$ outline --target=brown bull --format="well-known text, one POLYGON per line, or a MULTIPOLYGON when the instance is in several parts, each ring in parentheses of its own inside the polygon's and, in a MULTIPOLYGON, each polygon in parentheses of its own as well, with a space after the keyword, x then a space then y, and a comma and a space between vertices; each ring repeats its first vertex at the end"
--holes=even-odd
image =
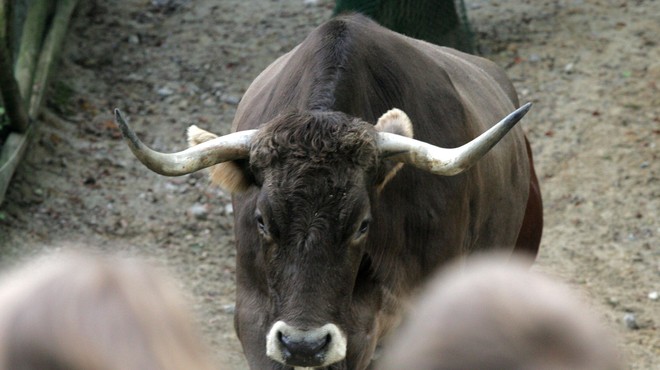
POLYGON ((155 152, 142 144, 117 112, 117 120, 133 152, 148 168, 165 175, 183 175, 212 165, 212 180, 233 192, 237 254, 237 299, 235 326, 252 369, 283 369, 296 368, 363 369, 369 366, 379 342, 399 320, 406 298, 440 265, 458 256, 492 248, 518 249, 536 253, 542 229, 541 201, 529 151, 522 129, 513 126, 529 108, 529 104, 506 116, 518 107, 517 94, 502 70, 487 60, 398 35, 359 15, 333 19, 312 32, 301 44, 275 61, 253 82, 239 105, 233 126, 236 132, 221 138, 192 126, 189 132, 190 150, 169 154, 155 152))

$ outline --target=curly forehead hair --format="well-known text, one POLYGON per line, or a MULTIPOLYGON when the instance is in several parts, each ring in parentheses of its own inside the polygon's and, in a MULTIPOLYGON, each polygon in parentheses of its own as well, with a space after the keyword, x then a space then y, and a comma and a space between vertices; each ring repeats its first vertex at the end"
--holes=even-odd
POLYGON ((258 135, 254 138, 250 155, 251 166, 263 169, 290 159, 301 160, 310 165, 330 165, 338 162, 351 163, 356 166, 368 169, 372 168, 376 165, 377 155, 377 148, 375 138, 375 130, 372 125, 339 112, 307 111, 309 112, 292 112, 281 115, 261 128, 258 135))

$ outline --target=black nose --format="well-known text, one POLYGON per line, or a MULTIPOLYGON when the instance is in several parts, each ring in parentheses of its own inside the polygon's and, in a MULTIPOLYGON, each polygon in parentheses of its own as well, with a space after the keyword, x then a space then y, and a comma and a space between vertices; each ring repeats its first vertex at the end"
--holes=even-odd
POLYGON ((331 336, 328 334, 317 337, 311 335, 307 336, 288 336, 279 331, 278 338, 282 345, 283 353, 287 363, 296 366, 306 367, 319 365, 324 361, 325 349, 331 341, 331 336))

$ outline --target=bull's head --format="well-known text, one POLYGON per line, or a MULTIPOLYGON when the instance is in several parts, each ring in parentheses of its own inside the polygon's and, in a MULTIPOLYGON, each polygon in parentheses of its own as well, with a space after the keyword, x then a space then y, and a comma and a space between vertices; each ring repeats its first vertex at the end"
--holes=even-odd
POLYGON ((378 336, 371 307, 360 308, 370 290, 355 282, 369 280, 369 257, 365 250, 372 218, 372 207, 379 193, 403 163, 440 175, 455 175, 470 167, 504 136, 530 108, 529 102, 476 139, 458 148, 445 149, 412 139, 412 125, 406 114, 396 108, 385 113, 375 126, 339 112, 307 112, 280 115, 257 130, 243 131, 220 137, 193 126, 188 131, 191 148, 177 153, 165 154, 152 151, 136 137, 117 110, 116 119, 132 151, 148 168, 163 175, 178 176, 212 166, 212 180, 235 193, 235 210, 238 257, 237 280, 239 285, 236 326, 247 352, 256 351, 250 347, 256 343, 269 358, 285 365, 297 367, 316 367, 329 365, 347 358, 349 364, 368 362, 378 336))

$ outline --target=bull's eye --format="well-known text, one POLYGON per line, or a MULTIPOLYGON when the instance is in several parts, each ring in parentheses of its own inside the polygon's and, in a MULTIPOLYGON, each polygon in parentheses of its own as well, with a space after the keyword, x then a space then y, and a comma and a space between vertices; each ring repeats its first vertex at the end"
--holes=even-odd
POLYGON ((265 225, 263 217, 261 214, 257 214, 256 216, 256 220, 258 228, 261 233, 267 234, 267 230, 265 225))
POLYGON ((358 238, 363 235, 368 231, 369 225, 371 220, 370 219, 366 219, 362 221, 358 230, 357 236, 358 238))

